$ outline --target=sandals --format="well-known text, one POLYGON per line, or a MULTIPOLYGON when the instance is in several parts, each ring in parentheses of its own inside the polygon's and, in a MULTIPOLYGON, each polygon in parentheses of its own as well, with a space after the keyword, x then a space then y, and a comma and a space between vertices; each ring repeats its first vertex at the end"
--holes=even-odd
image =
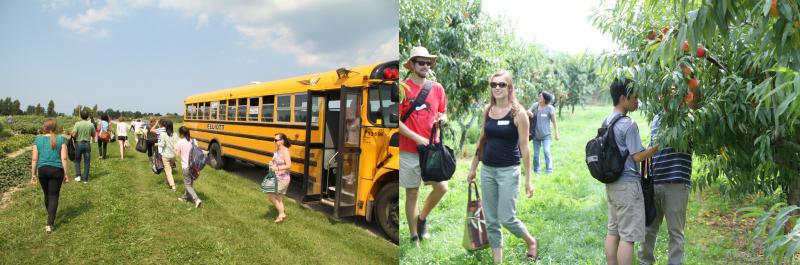
POLYGON ((528 259, 532 261, 534 261, 538 260, 538 241, 535 237, 533 240, 533 253, 527 252, 526 254, 528 259))
POLYGON ((279 217, 275 219, 274 223, 279 224, 286 220, 289 217, 287 216, 282 216, 284 217, 279 217))

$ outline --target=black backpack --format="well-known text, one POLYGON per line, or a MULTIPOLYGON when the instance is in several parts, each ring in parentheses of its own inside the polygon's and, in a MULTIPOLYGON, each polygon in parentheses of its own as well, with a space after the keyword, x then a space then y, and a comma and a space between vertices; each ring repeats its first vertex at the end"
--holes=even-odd
POLYGON ((613 128, 617 121, 627 116, 624 114, 614 118, 607 127, 603 126, 598 129, 598 133, 596 137, 588 141, 586 148, 586 163, 592 177, 603 183, 611 183, 617 181, 621 176, 624 169, 624 165, 627 158, 627 152, 624 154, 621 153, 615 141, 615 136, 613 128))

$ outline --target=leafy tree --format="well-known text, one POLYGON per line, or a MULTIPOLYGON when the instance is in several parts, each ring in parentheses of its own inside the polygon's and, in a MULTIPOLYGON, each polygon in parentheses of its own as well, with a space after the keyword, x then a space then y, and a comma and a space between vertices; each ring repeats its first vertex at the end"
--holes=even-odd
POLYGON ((21 114, 22 112, 21 108, 20 110, 21 104, 19 100, 14 100, 12 104, 10 113, 8 114, 21 114))
POLYGON ((37 115, 43 116, 45 114, 45 110, 44 109, 41 105, 42 104, 37 103, 34 114, 37 115))
POLYGON ((54 101, 52 100, 50 100, 48 104, 46 115, 49 117, 55 117, 57 114, 54 109, 54 101))
MULTIPOLYGON (((424 46, 432 53, 438 55, 437 64, 432 70, 433 78, 443 85, 448 98, 448 117, 462 128, 468 128, 475 125, 482 106, 488 98, 488 77, 498 69, 511 70, 517 82, 518 92, 522 95, 529 94, 527 90, 533 87, 532 82, 518 76, 529 77, 534 71, 530 69, 537 62, 538 47, 522 43, 513 34, 510 28, 504 21, 492 18, 482 12, 480 1, 458 0, 454 1, 438 0, 408 1, 400 1, 400 41, 401 61, 406 62, 409 51, 415 46, 424 46)), ((462 129, 458 149, 463 148, 467 131, 462 129)), ((403 68, 404 76, 409 76, 408 72, 403 68)), ((401 96, 405 92, 402 83, 401 96)))
POLYGON ((595 25, 611 35, 622 47, 620 51, 604 55, 602 60, 605 77, 629 77, 634 79, 645 111, 652 114, 665 109, 662 129, 659 133, 664 144, 684 150, 689 149, 690 138, 693 152, 702 158, 698 182, 702 187, 724 176, 735 192, 783 191, 789 204, 800 205, 800 132, 800 73, 800 4, 796 1, 760 1, 752 0, 730 1, 643 1, 621 0, 606 9, 599 9, 593 18, 595 25), (696 98, 699 109, 685 108, 686 102, 693 103, 696 98))

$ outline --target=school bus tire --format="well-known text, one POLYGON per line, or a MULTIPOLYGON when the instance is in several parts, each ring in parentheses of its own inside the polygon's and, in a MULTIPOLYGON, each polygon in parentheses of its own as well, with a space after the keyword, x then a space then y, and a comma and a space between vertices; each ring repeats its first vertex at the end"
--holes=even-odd
POLYGON ((213 168, 216 169, 220 169, 224 167, 225 163, 223 159, 219 145, 217 142, 214 142, 209 149, 209 154, 208 165, 213 168))
POLYGON ((377 199, 376 211, 375 213, 379 224, 381 228, 388 237, 395 242, 398 242, 399 234, 399 183, 388 183, 379 191, 377 199))

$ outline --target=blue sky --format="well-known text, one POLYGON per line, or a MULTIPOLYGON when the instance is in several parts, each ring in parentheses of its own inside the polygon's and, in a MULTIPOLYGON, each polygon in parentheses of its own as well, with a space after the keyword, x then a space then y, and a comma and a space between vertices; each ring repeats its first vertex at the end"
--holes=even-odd
POLYGON ((70 114, 78 104, 123 110, 150 112, 182 112, 182 101, 187 95, 248 84, 252 81, 266 81, 396 59, 398 54, 398 2, 381 0, 306 1, 194 0, 160 0, 78 1, 47 0, 43 1, 0 1, 0 98, 10 97, 21 100, 23 111, 27 105, 46 104, 51 99, 55 100, 56 111, 70 114))

